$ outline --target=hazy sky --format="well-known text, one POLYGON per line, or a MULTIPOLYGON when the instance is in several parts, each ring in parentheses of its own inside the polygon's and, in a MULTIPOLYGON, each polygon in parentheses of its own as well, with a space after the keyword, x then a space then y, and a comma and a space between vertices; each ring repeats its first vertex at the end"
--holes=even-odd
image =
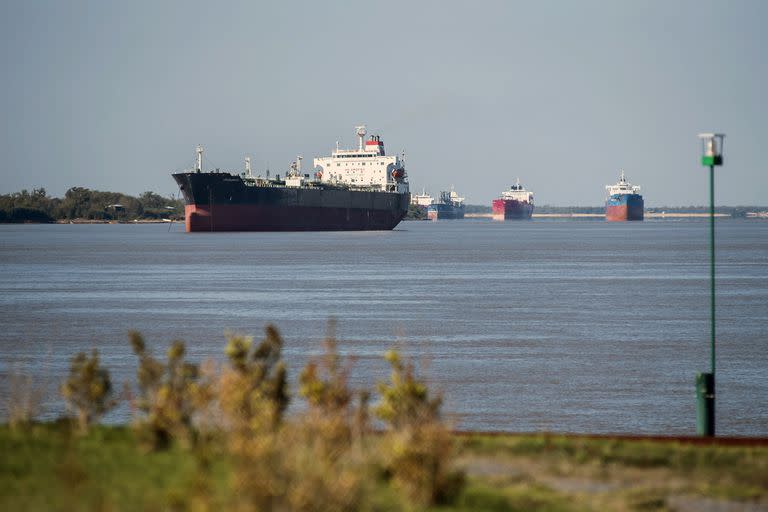
POLYGON ((312 156, 327 155, 339 139, 345 147, 355 144, 354 125, 364 123, 383 138, 389 153, 405 150, 412 189, 435 193, 452 185, 472 204, 487 204, 519 176, 541 205, 599 205, 604 201, 604 185, 615 182, 620 168, 643 190, 647 206, 707 204, 707 173, 700 165, 699 131, 725 131, 725 166, 717 170, 717 203, 768 205, 768 100, 768 2, 759 0, 533 1, 227 2, 4 0, 0 5, 0 193, 41 186, 58 196, 74 185, 136 194, 149 189, 167 195, 177 190, 169 173, 193 165, 195 144, 204 144, 207 166, 241 170, 244 155, 251 154, 255 169, 283 172, 298 153, 310 167, 312 156))

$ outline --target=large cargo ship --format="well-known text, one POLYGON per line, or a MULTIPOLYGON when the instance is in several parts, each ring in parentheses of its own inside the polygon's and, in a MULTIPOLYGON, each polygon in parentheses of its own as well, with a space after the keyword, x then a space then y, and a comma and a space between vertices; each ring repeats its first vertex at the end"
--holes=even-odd
POLYGON ((640 190, 640 186, 634 186, 627 181, 622 169, 619 182, 614 185, 605 186, 608 196, 606 203, 605 216, 607 221, 642 221, 644 217, 644 201, 642 195, 639 194, 640 190))
POLYGON ((501 197, 492 201, 492 219, 497 220, 526 219, 530 219, 534 210, 534 202, 533 193, 527 190, 521 185, 518 179, 515 185, 510 186, 510 189, 502 192, 501 197))
POLYGON ((407 214, 410 197, 409 188, 403 158, 385 155, 383 142, 379 136, 372 136, 365 141, 366 130, 364 126, 358 126, 359 147, 355 149, 340 149, 338 145, 329 157, 314 158, 314 176, 301 173, 301 156, 292 164, 289 172, 281 179, 279 174, 274 178, 252 175, 249 157, 245 161, 245 172, 239 174, 226 172, 202 172, 202 147, 197 147, 197 161, 195 170, 172 174, 185 199, 185 219, 187 232, 208 231, 298 231, 321 230, 392 230, 407 214))
POLYGON ((448 219, 463 219, 465 209, 464 202, 464 198, 459 196, 452 188, 450 192, 444 191, 440 192, 440 199, 427 207, 427 216, 429 220, 448 219))

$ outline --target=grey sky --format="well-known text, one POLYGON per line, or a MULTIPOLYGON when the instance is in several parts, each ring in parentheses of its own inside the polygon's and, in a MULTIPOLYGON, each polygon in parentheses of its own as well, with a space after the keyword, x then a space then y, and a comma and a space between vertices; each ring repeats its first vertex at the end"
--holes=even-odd
POLYGON ((205 145, 206 165, 240 170, 244 155, 251 154, 255 170, 283 172, 298 153, 311 165, 311 157, 328 154, 338 139, 346 146, 354 145, 354 125, 362 123, 381 135, 390 154, 405 149, 412 188, 435 193, 452 185, 473 204, 487 204, 517 177, 535 193, 537 204, 598 205, 604 201, 604 185, 615 182, 621 167, 632 182, 642 186, 647 206, 705 204, 708 198, 706 172, 699 165, 699 131, 725 131, 725 166, 718 170, 717 203, 767 205, 766 133, 768 77, 768 1, 484 1, 278 2, 62 1, 6 0, 0 3, 0 194, 41 186, 57 196, 73 185, 136 194, 149 189, 166 195, 176 190, 169 172, 192 165, 196 143, 205 145))

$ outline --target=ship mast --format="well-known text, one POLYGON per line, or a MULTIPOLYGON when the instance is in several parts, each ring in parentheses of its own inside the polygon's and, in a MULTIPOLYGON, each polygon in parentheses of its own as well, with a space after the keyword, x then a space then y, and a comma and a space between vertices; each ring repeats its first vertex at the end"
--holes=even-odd
POLYGON ((245 173, 247 177, 251 177, 252 176, 251 167, 251 161, 250 157, 245 157, 245 173))
POLYGON ((359 150, 361 153, 364 149, 364 138, 367 132, 366 131, 366 125, 356 126, 356 131, 357 135, 359 138, 359 150))
POLYGON ((202 145, 197 145, 196 150, 197 157, 196 162, 196 166, 195 170, 199 173, 202 172, 202 161, 203 149, 202 145))

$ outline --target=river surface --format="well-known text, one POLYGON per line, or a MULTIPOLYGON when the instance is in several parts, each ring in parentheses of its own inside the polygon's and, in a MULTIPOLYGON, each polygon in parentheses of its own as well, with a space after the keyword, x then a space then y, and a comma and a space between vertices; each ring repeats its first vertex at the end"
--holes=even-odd
MULTIPOLYGON (((355 386, 372 386, 389 375, 382 354, 394 346, 417 359, 433 387, 445 395, 445 408, 459 428, 477 430, 673 434, 695 433, 695 374, 710 369, 708 222, 701 220, 649 220, 639 223, 608 223, 592 220, 539 220, 506 223, 470 219, 461 221, 403 222, 392 232, 184 234, 182 225, 49 225, 0 225, 0 393, 7 398, 11 374, 26 374, 45 389, 44 418, 62 414, 62 402, 56 391, 75 352, 96 347, 117 384, 135 380, 136 360, 126 340, 129 329, 141 330, 157 355, 174 339, 184 339, 192 360, 213 359, 222 363, 226 331, 262 336, 265 324, 275 322, 285 339, 285 355, 293 380, 308 357, 319 354, 328 318, 336 318, 341 351, 357 357, 352 373, 355 386)), ((717 416, 718 434, 768 436, 768 222, 759 220, 717 220, 717 416)), ((108 421, 128 421, 130 411, 125 405, 110 414, 108 421)))

